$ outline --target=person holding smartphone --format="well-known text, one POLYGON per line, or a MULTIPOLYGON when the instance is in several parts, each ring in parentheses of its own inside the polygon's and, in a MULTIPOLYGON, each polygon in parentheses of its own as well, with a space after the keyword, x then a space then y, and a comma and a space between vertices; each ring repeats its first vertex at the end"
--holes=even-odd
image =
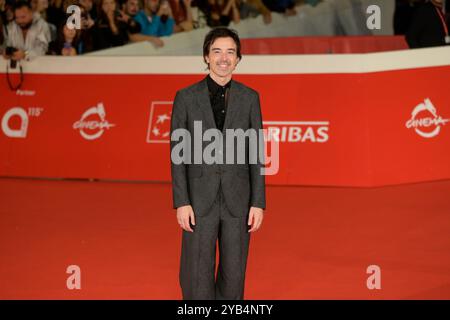
POLYGON ((123 45, 127 43, 129 39, 128 34, 128 25, 121 17, 121 13, 119 12, 116 0, 100 0, 98 6, 98 18, 93 30, 94 45, 94 49, 97 50, 123 45))
POLYGON ((53 55, 74 56, 78 54, 78 43, 79 45, 81 31, 76 29, 70 29, 65 23, 60 29, 59 33, 58 33, 56 41, 50 43, 49 49, 49 53, 53 55))
POLYGON ((148 36, 155 36, 159 37, 164 36, 168 36, 172 34, 174 30, 175 23, 171 9, 169 4, 167 0, 145 0, 144 5, 144 9, 139 11, 135 18, 135 19, 141 26, 141 33, 148 36))
POLYGON ((141 26, 135 19, 136 16, 140 9, 140 4, 138 0, 125 0, 122 4, 122 8, 123 16, 128 19, 129 24, 131 27, 129 30, 129 37, 131 42, 136 42, 147 41, 153 44, 156 48, 164 46, 164 42, 159 38, 157 36, 145 35, 141 33, 141 26))

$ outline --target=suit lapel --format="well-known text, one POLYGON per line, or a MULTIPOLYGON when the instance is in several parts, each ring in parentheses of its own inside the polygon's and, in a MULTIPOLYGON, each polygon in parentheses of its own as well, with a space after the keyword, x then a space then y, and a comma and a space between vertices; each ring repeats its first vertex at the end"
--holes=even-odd
MULTIPOLYGON (((196 95, 198 103, 202 111, 205 122, 206 127, 205 129, 213 128, 217 128, 215 124, 214 115, 212 110, 206 78, 199 82, 198 91, 196 95)), ((237 83, 231 78, 231 83, 228 100, 227 108, 224 125, 222 133, 224 133, 226 129, 230 127, 234 116, 236 112, 237 108, 239 93, 239 87, 237 83)))
POLYGON ((203 116, 206 128, 204 129, 216 128, 214 117, 210 100, 208 88, 206 78, 203 79, 203 80, 199 82, 198 91, 196 95, 199 106, 203 114, 203 116))

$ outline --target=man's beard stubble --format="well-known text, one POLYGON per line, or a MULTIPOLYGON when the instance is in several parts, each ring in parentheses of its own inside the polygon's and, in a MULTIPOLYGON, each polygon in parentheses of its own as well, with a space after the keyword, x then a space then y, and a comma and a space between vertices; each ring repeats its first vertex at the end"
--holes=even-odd
POLYGON ((32 22, 30 22, 26 24, 19 24, 19 26, 22 30, 26 30, 30 28, 32 24, 32 22))

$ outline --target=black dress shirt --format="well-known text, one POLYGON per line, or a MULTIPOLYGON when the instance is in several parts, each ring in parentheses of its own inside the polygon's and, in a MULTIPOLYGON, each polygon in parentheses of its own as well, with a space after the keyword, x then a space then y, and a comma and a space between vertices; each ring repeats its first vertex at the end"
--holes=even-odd
POLYGON ((231 80, 223 86, 217 84, 208 74, 207 78, 207 82, 211 105, 217 129, 221 130, 222 132, 224 124, 226 113, 226 108, 227 106, 229 89, 231 84, 231 80))

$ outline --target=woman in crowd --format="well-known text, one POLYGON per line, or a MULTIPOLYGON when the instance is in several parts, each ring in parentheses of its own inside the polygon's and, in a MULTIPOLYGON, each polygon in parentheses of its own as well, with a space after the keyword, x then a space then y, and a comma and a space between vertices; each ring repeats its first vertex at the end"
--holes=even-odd
POLYGON ((191 6, 192 0, 169 0, 169 2, 173 15, 175 21, 174 32, 189 31, 193 29, 192 8, 191 6))
POLYGON ((232 20, 236 24, 240 22, 240 4, 239 0, 208 0, 199 5, 200 9, 206 14, 207 24, 211 27, 224 26, 228 26, 232 20))
POLYGON ((115 0, 99 0, 98 9, 97 11, 98 15, 96 23, 93 28, 94 48, 96 50, 119 46, 126 44, 128 41, 128 24, 123 21, 122 13, 117 9, 117 4, 115 0))
POLYGON ((49 47, 50 54, 57 55, 69 56, 73 56, 77 55, 79 50, 80 38, 81 30, 74 29, 70 29, 65 23, 61 29, 59 33, 56 41, 50 44, 50 49, 49 47))

